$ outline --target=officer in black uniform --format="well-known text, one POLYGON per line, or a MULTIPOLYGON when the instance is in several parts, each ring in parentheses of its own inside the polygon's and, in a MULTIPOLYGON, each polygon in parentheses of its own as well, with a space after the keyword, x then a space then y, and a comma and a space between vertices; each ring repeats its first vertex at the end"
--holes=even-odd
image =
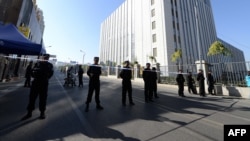
POLYGON ((79 82, 78 87, 81 87, 79 86, 83 87, 83 74, 84 72, 82 68, 82 65, 79 65, 78 74, 78 80, 79 82))
POLYGON ((182 97, 185 97, 184 92, 184 84, 185 80, 183 74, 182 75, 182 70, 179 70, 179 73, 177 74, 176 81, 178 85, 178 95, 182 97))
POLYGON ((25 75, 26 81, 25 79, 24 87, 30 87, 31 83, 30 85, 31 77, 32 69, 33 61, 30 61, 28 66, 27 66, 25 75))
POLYGON ((89 110, 89 103, 91 102, 93 93, 95 90, 95 95, 96 107, 97 109, 102 110, 103 108, 100 104, 99 93, 100 95, 100 82, 101 68, 98 64, 99 60, 99 57, 94 57, 94 64, 90 66, 89 67, 87 71, 87 75, 89 76, 89 87, 87 99, 86 104, 85 112, 88 112, 89 110))
POLYGON ((157 92, 157 72, 155 67, 152 67, 152 91, 153 95, 155 98, 159 98, 157 92))
POLYGON ((125 61, 125 65, 120 73, 120 77, 122 78, 122 102, 123 106, 126 106, 126 93, 128 92, 129 101, 130 105, 134 105, 132 97, 132 88, 131 81, 132 75, 132 71, 129 65, 130 64, 129 61, 125 61))
POLYGON ((209 71, 207 77, 208 90, 209 94, 214 95, 213 90, 214 92, 214 87, 215 81, 211 71, 209 71))
POLYGON ((143 71, 144 88, 144 92, 145 100, 146 103, 150 101, 153 102, 152 97, 153 93, 152 92, 152 72, 150 67, 151 65, 150 63, 146 63, 146 67, 143 71))
POLYGON ((48 90, 49 80, 52 76, 54 72, 53 69, 53 65, 49 62, 48 61, 50 56, 49 54, 45 54, 42 56, 42 60, 37 62, 32 69, 32 73, 31 76, 35 79, 33 79, 30 91, 29 100, 29 102, 27 108, 28 113, 21 119, 24 120, 25 120, 31 117, 32 116, 32 112, 35 108, 35 102, 37 97, 39 96, 39 105, 40 115, 40 119, 45 119, 45 115, 46 105, 48 90))
POLYGON ((204 96, 206 96, 205 93, 205 81, 204 83, 205 79, 204 74, 203 75, 203 70, 201 69, 199 69, 199 72, 197 76, 197 80, 199 84, 199 92, 200 96, 206 97, 204 96))

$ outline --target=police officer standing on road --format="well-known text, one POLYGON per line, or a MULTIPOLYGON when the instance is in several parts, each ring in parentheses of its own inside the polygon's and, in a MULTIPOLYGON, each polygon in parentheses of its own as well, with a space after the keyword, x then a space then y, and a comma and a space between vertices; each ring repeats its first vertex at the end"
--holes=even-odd
POLYGON ((83 87, 83 74, 84 72, 82 68, 82 65, 79 65, 78 74, 78 80, 79 82, 78 87, 81 87, 79 86, 83 87))
POLYGON ((122 78, 122 102, 123 106, 126 106, 126 94, 128 91, 128 96, 130 105, 134 105, 132 97, 132 88, 131 81, 132 75, 132 71, 129 65, 130 64, 129 61, 125 61, 125 65, 120 73, 120 77, 122 78))
POLYGON ((205 81, 204 83, 205 79, 204 74, 203 75, 203 70, 201 69, 199 69, 199 72, 197 76, 197 80, 199 83, 199 92, 200 96, 206 97, 205 96, 205 81))
POLYGON ((25 75, 26 81, 25 79, 24 87, 30 87, 31 75, 32 71, 32 67, 33 61, 30 61, 28 66, 27 66, 25 75))
POLYGON ((155 98, 159 98, 157 92, 157 75, 156 68, 154 67, 152 67, 152 91, 153 95, 155 98))
POLYGON ((152 90, 152 72, 150 68, 151 64, 150 63, 146 63, 146 67, 143 71, 144 88, 145 101, 146 103, 150 101, 153 102, 152 97, 152 93, 153 95, 152 90))
POLYGON ((53 65, 49 62, 48 62, 50 55, 48 54, 44 54, 42 57, 43 59, 35 64, 32 70, 32 74, 30 75, 35 79, 33 79, 30 91, 29 100, 28 106, 27 107, 28 113, 21 119, 24 120, 25 120, 31 117, 32 116, 32 112, 35 108, 35 102, 38 95, 39 97, 39 105, 40 115, 40 119, 45 119, 45 114, 48 88, 49 80, 52 76, 54 72, 53 69, 53 65))
POLYGON ((178 85, 178 95, 182 97, 185 97, 184 92, 184 84, 185 80, 183 74, 182 75, 182 70, 179 70, 179 73, 177 74, 176 81, 178 85))
POLYGON ((211 71, 209 71, 207 77, 208 90, 209 94, 214 95, 213 91, 214 89, 214 82, 215 84, 214 78, 211 71))
POLYGON ((100 82, 101 68, 98 64, 99 60, 99 57, 94 57, 94 64, 90 66, 89 67, 87 71, 87 75, 89 76, 89 87, 87 99, 86 104, 85 112, 88 112, 89 110, 89 104, 91 101, 93 93, 95 90, 95 95, 96 107, 97 109, 102 110, 103 108, 100 104, 100 98, 99 100, 100 90, 100 82))

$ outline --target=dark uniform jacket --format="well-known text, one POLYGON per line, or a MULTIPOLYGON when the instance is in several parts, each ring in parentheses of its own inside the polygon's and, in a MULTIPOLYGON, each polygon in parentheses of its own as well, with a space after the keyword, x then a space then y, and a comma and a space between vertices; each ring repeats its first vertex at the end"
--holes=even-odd
POLYGON ((89 67, 89 68, 87 72, 87 74, 90 78, 90 80, 95 80, 99 81, 99 80, 101 73, 101 67, 97 65, 92 65, 90 66, 89 67))
POLYGON ((208 85, 213 85, 215 82, 213 77, 212 74, 208 74, 208 79, 207 77, 208 81, 208 85))
POLYGON ((31 76, 35 79, 33 80, 42 81, 47 81, 52 77, 54 72, 53 70, 53 66, 50 62, 46 61, 41 61, 37 63, 36 63, 33 68, 32 71, 31 76))
POLYGON ((32 65, 28 65, 26 69, 25 78, 30 78, 32 73, 32 65))
POLYGON ((144 68, 143 75, 143 79, 145 83, 149 83, 152 82, 152 73, 150 68, 146 68, 145 70, 144 68))
POLYGON ((184 84, 185 80, 182 74, 178 74, 176 78, 176 83, 177 81, 178 85, 180 84, 184 84))
POLYGON ((125 81, 130 81, 132 77, 132 71, 130 67, 124 67, 124 70, 123 68, 120 74, 120 77, 125 81))

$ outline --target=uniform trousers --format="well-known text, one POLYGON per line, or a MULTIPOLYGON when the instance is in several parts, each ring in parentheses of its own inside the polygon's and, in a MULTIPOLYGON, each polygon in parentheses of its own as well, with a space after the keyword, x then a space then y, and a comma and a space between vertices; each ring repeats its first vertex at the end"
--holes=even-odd
POLYGON ((89 86, 87 99, 86 104, 89 104, 92 100, 93 93, 95 90, 95 98, 96 104, 100 104, 100 98, 99 100, 100 90, 100 81, 98 80, 90 80, 89 82, 89 86))
POLYGON ((129 102, 132 103, 133 102, 132 99, 132 90, 131 81, 129 80, 123 80, 122 83, 122 103, 125 104, 126 102, 126 94, 128 91, 129 102))
POLYGON ((47 96, 48 94, 47 95, 48 87, 48 80, 39 81, 35 80, 33 80, 32 83, 30 91, 29 99, 29 103, 27 107, 27 109, 30 113, 31 112, 35 109, 35 102, 38 96, 39 96, 39 108, 40 112, 44 112, 46 109, 47 96))

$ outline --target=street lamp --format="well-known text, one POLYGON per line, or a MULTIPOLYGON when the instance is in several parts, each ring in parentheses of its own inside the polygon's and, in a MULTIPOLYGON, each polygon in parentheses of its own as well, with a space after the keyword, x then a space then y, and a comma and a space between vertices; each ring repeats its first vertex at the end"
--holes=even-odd
POLYGON ((84 65, 84 58, 86 53, 82 50, 79 51, 83 53, 83 60, 82 65, 84 65))
POLYGON ((202 57, 200 45, 200 40, 199 35, 200 37, 199 33, 198 16, 199 16, 198 9, 198 4, 196 0, 195 9, 196 23, 197 38, 197 42, 198 50, 200 65, 200 69, 202 69, 202 59, 201 61, 202 57))

